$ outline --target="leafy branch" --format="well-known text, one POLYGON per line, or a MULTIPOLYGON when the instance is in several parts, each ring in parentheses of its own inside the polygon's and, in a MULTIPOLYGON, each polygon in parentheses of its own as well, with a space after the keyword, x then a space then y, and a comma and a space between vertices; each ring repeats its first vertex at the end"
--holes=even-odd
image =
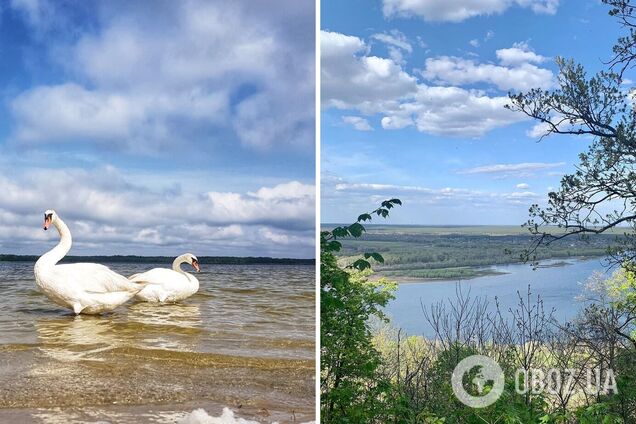
MULTIPOLYGON (((342 245, 339 239, 352 237, 357 238, 361 237, 366 230, 365 226, 361 223, 372 220, 374 215, 384 218, 388 217, 391 209, 397 205, 402 205, 401 199, 393 198, 382 202, 378 208, 370 212, 359 215, 355 223, 345 226, 339 226, 330 231, 321 231, 321 252, 337 252, 341 250, 342 245)), ((384 263, 384 259, 382 255, 376 252, 365 252, 361 258, 352 263, 349 267, 361 271, 371 267, 370 258, 380 263, 384 263)))

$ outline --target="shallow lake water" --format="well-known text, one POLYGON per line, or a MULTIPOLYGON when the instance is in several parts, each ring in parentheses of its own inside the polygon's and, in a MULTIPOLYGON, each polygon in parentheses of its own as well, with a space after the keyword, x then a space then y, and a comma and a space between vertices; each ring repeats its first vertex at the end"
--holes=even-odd
MULTIPOLYGON (((70 423, 74 422, 171 423, 196 408, 204 408, 212 415, 220 415, 223 407, 229 407, 239 416, 262 422, 300 422, 314 420, 315 375, 315 272, 313 266, 267 265, 202 265, 202 272, 196 275, 200 282, 199 293, 179 304, 159 305, 131 301, 109 314, 98 316, 75 316, 51 303, 35 286, 32 263, 0 262, 0 422, 70 423)), ((119 264, 105 264, 126 276, 155 267, 170 267, 170 264, 119 264)))
POLYGON ((498 275, 488 275, 466 280, 442 280, 422 282, 411 282, 400 284, 396 293, 396 299, 390 302, 386 309, 393 326, 401 328, 411 335, 434 336, 432 328, 425 319, 422 308, 441 301, 455 300, 458 283, 464 295, 469 292, 471 297, 481 297, 488 301, 490 310, 495 309, 495 296, 499 302, 502 311, 506 311, 510 308, 515 308, 518 302, 518 292, 525 296, 530 285, 533 301, 539 295, 543 302, 546 313, 554 309, 554 317, 562 321, 572 319, 584 305, 575 298, 582 293, 582 284, 596 271, 610 273, 601 258, 581 260, 547 261, 542 265, 553 265, 564 262, 564 264, 533 269, 529 264, 516 264, 492 267, 494 271, 503 272, 498 275))

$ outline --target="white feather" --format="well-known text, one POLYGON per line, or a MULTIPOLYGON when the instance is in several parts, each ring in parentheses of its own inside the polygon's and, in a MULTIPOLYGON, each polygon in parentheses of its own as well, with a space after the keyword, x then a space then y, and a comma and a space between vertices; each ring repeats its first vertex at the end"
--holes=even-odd
POLYGON ((46 213, 52 212, 53 217, 51 221, 61 235, 59 244, 54 248, 39 258, 34 268, 36 284, 47 297, 58 305, 71 309, 76 313, 96 314, 113 310, 130 299, 143 288, 144 284, 136 283, 102 265, 93 263, 85 263, 57 265, 70 249, 72 242, 70 231, 61 219, 52 210, 46 213))
POLYGON ((192 275, 181 270, 179 266, 183 263, 191 263, 193 255, 189 254, 184 254, 175 259, 173 265, 173 269, 159 268, 155 268, 143 273, 132 275, 129 279, 134 282, 147 285, 135 296, 138 300, 150 302, 177 302, 185 299, 191 296, 197 292, 199 288, 199 281, 192 275))

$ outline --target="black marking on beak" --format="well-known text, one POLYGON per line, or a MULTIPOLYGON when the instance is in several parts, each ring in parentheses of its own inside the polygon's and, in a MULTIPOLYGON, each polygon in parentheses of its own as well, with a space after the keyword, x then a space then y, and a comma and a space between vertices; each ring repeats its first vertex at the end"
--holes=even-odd
POLYGON ((43 228, 45 231, 49 228, 47 228, 47 223, 50 225, 52 222, 52 214, 44 214, 44 223, 43 228))

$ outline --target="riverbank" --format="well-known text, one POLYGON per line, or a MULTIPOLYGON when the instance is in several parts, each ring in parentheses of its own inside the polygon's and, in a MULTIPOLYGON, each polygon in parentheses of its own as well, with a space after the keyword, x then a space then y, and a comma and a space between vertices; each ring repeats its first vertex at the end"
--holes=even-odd
POLYGON ((471 280, 477 278, 491 276, 503 275, 507 273, 502 267, 513 265, 526 265, 531 268, 541 269, 546 268, 558 268, 568 266, 577 261, 583 261, 593 259, 599 259, 604 257, 604 255, 598 256, 581 256, 558 259, 542 260, 538 265, 534 265, 517 261, 506 263, 499 263, 493 264, 486 268, 482 267, 470 268, 472 267, 432 269, 413 270, 407 276, 400 272, 381 270, 374 273, 371 279, 376 280, 383 278, 393 281, 399 284, 435 282, 454 280, 471 280), (441 276, 431 276, 439 273, 441 276))

